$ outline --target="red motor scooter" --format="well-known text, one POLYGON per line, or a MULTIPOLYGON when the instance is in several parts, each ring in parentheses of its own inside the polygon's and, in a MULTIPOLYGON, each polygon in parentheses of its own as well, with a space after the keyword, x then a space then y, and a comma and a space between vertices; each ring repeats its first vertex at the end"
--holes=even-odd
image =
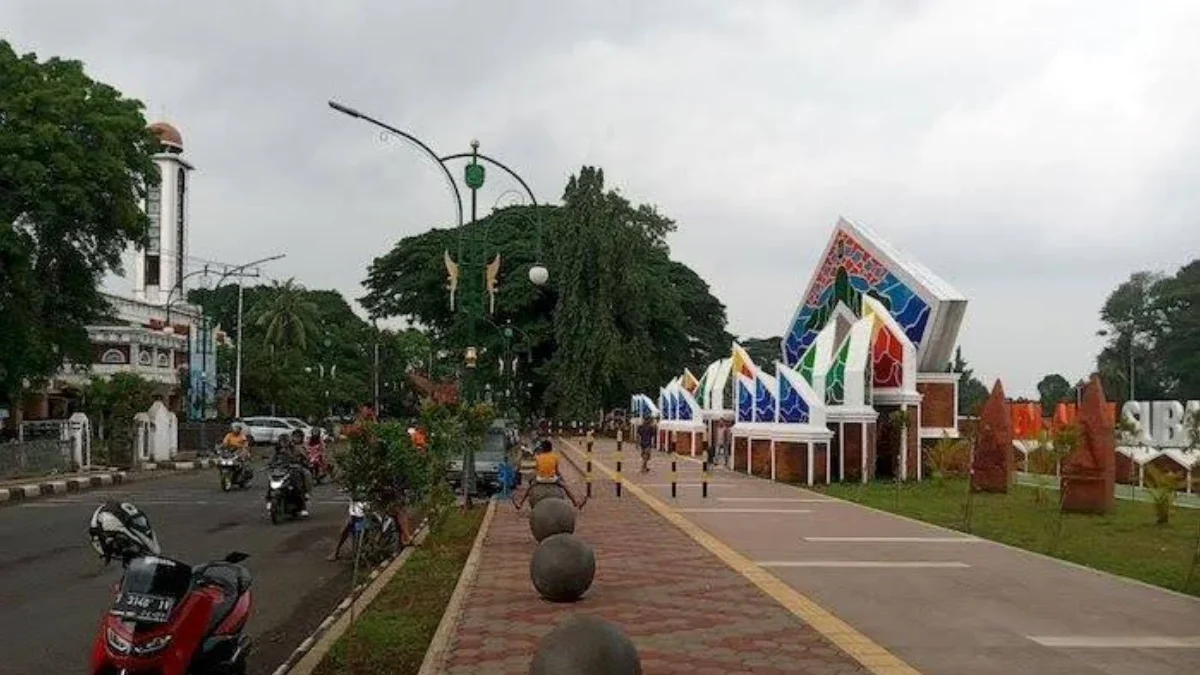
POLYGON ((112 606, 101 621, 91 654, 91 675, 245 675, 252 640, 243 632, 253 607, 250 572, 240 563, 248 557, 246 553, 232 552, 221 561, 209 562, 193 567, 179 561, 157 556, 140 556, 126 561, 124 575, 116 590, 112 606))

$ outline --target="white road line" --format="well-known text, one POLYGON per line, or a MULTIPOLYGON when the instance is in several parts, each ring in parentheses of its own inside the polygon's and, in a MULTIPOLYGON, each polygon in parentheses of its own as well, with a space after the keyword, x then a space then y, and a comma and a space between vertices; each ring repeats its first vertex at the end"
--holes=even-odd
POLYGON ((960 562, 931 561, 815 561, 759 561, 755 564, 765 568, 842 568, 847 569, 882 568, 916 569, 925 568, 959 569, 971 567, 967 564, 960 562))
POLYGON ((774 503, 839 503, 838 501, 826 498, 783 498, 761 497, 726 497, 724 498, 718 498, 718 501, 725 502, 751 502, 774 503))
MULTIPOLYGON (((668 488, 672 485, 669 483, 633 483, 644 488, 668 488)), ((684 487, 699 488, 702 484, 698 482, 679 482, 675 484, 679 487, 684 487)), ((718 483, 710 482, 708 484, 710 488, 716 487, 721 488, 736 487, 736 485, 729 483, 718 483)))
POLYGON ((740 514, 808 514, 813 512, 811 510, 795 509, 766 509, 744 508, 685 508, 677 510, 681 513, 717 513, 740 514))
POLYGON ((865 536, 861 537, 805 537, 803 541, 818 543, 977 543, 985 540, 974 537, 910 537, 865 536))
POLYGON ((1032 636, 1025 636, 1030 640, 1047 647, 1066 648, 1090 648, 1094 649, 1117 648, 1126 649, 1175 648, 1200 649, 1200 636, 1032 636))

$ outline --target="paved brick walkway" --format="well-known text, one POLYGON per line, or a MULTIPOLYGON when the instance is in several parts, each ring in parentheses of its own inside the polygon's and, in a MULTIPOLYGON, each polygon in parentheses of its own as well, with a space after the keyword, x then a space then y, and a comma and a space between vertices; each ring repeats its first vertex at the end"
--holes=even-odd
MULTIPOLYGON (((1010 675, 1021 671, 1049 675, 1166 675, 1200 673, 1200 600, 830 498, 815 492, 718 469, 713 475, 707 500, 700 496, 700 464, 681 458, 677 461, 679 496, 670 498, 670 454, 655 452, 649 474, 639 474, 637 453, 625 443, 623 478, 666 505, 667 510, 752 562, 758 568, 836 616, 925 675, 1010 675)), ((613 470, 616 458, 613 441, 597 441, 594 454, 596 462, 613 470)), ((611 495, 615 486, 603 471, 595 471, 594 491, 611 495)))
MULTIPOLYGON (((528 673, 534 647, 538 639, 571 613, 595 614, 621 626, 637 644, 646 675, 687 672, 696 675, 736 673, 776 674, 791 673, 833 674, 867 672, 853 660, 632 495, 617 498, 609 491, 597 490, 578 520, 576 533, 592 545, 597 555, 597 577, 588 596, 575 605, 554 604, 539 599, 529 579, 529 563, 535 544, 528 527, 528 509, 518 514, 507 501, 498 509, 482 549, 478 577, 469 592, 447 654, 445 673, 528 673)), ((580 479, 566 462, 563 472, 580 479)))

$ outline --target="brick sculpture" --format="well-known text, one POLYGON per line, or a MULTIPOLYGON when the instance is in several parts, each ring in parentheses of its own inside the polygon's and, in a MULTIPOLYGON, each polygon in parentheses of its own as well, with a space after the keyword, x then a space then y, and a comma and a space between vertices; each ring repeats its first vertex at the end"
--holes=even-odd
POLYGON ((1114 506, 1116 460, 1113 418, 1109 412, 1102 386, 1097 376, 1093 376, 1085 389, 1077 416, 1079 431, 1079 444, 1064 461, 1062 471, 1062 509, 1066 512, 1104 514, 1114 506))
POLYGON ((980 417, 971 469, 971 489, 978 492, 1007 493, 1013 468, 1012 425, 1001 381, 997 380, 988 399, 985 403, 980 417))

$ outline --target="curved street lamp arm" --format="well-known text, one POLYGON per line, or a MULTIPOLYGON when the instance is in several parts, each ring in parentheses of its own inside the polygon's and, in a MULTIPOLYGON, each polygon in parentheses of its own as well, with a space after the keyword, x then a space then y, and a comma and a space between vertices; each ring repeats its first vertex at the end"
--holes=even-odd
POLYGON ((270 256, 234 267, 228 268, 225 271, 219 278, 213 289, 214 290, 220 287, 223 282, 228 278, 241 272, 247 268, 287 257, 286 254, 277 254, 279 255, 270 256))
POLYGON ((530 187, 519 174, 501 162, 487 155, 476 152, 469 153, 459 153, 439 158, 439 162, 444 163, 448 161, 462 159, 481 159, 494 165, 506 173, 519 183, 529 197, 537 215, 536 230, 536 246, 539 264, 542 260, 542 234, 541 213, 537 199, 530 187))
MULTIPOLYGON (((172 299, 176 291, 182 289, 183 283, 181 283, 191 277, 201 274, 208 274, 210 271, 207 263, 203 268, 190 272, 181 277, 179 283, 175 286, 173 286, 168 294, 166 302, 164 306, 168 309, 172 306, 174 301, 172 299)), ((182 301, 185 299, 183 298, 178 299, 182 301)))
POLYGON ((363 120, 405 139, 420 149, 428 156, 436 161, 441 169, 454 194, 458 227, 463 225, 463 211, 462 198, 457 183, 442 159, 426 144, 414 136, 352 108, 343 105, 331 99, 328 104, 331 108, 348 116, 363 120))

